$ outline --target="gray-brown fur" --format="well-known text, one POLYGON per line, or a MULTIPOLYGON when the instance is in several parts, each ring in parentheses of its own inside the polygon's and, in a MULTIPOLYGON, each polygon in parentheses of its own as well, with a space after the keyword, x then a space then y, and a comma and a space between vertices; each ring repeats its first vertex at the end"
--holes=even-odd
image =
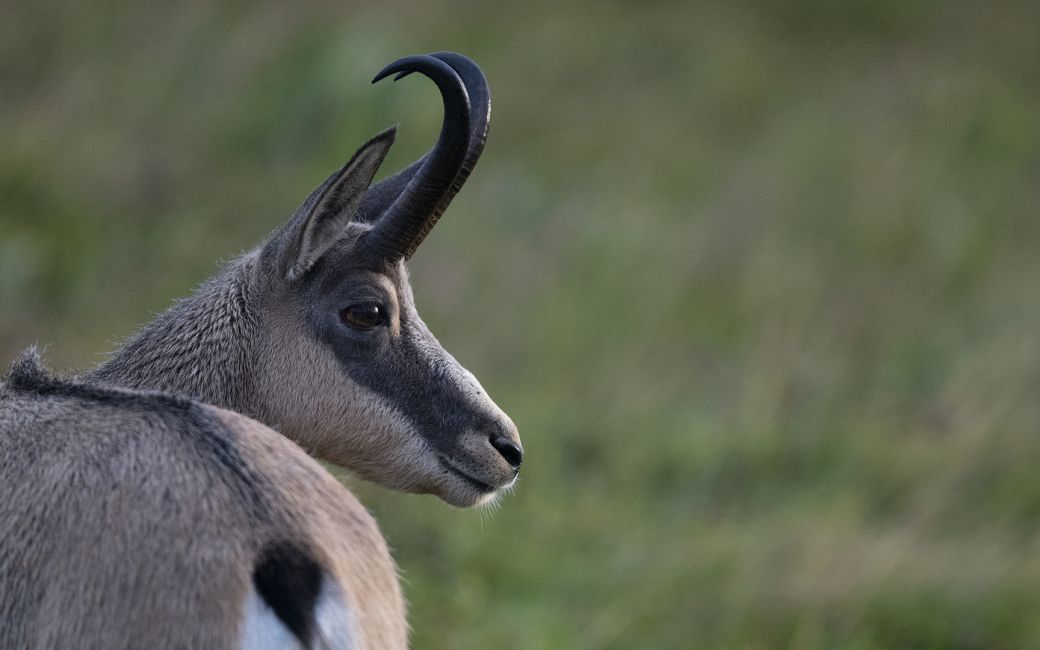
POLYGON ((357 622, 355 647, 377 648, 406 646, 404 610, 392 561, 374 521, 349 492, 299 448, 265 426, 234 413, 175 396, 107 388, 64 381, 46 374, 34 352, 21 357, 0 389, 0 575, 0 648, 229 648, 239 644, 247 594, 254 588, 254 572, 270 548, 296 548, 342 588, 344 605, 357 622))

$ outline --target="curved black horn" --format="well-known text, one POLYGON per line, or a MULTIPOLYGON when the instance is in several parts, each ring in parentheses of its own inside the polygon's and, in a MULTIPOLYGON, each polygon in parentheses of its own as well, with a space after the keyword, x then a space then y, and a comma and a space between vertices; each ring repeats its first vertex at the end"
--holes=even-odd
MULTIPOLYGON (((446 209, 473 169, 485 146, 490 118, 490 91, 485 77, 478 65, 465 56, 451 52, 436 52, 429 56, 449 65, 462 81, 468 95, 470 106, 469 133, 465 157, 449 187, 435 207, 428 215, 418 235, 403 256, 409 257, 446 209)), ((359 220, 372 222, 388 211, 388 206, 400 196, 421 167, 433 154, 436 147, 407 168, 370 188, 359 210, 359 220)), ((395 76, 395 80, 410 74, 413 70, 402 70, 395 76)), ((386 76, 382 73, 377 80, 386 76)), ((446 113, 445 120, 450 119, 446 113)))
MULTIPOLYGON (((441 92, 445 113, 439 138, 436 144, 423 158, 420 165, 412 165, 417 169, 400 192, 375 220, 372 230, 364 238, 364 246, 367 252, 380 260, 393 261, 410 256, 446 206, 445 197, 453 194, 452 187, 464 164, 469 147, 470 131, 470 104, 467 89, 459 74, 447 63, 431 56, 411 56, 394 61, 373 78, 374 83, 396 72, 398 79, 412 72, 419 72, 434 81, 441 92)), ((386 194, 377 187, 369 191, 374 194, 386 194)))
MULTIPOLYGON (((449 64, 459 75, 466 87, 469 96, 471 109, 470 116, 470 135, 466 157, 451 188, 442 200, 429 227, 432 228, 436 220, 443 213, 469 176, 483 152, 488 136, 491 107, 490 90, 485 76, 477 64, 470 59, 460 54, 452 52, 438 52, 430 55, 449 64)), ((421 237, 416 245, 422 242, 421 237)))

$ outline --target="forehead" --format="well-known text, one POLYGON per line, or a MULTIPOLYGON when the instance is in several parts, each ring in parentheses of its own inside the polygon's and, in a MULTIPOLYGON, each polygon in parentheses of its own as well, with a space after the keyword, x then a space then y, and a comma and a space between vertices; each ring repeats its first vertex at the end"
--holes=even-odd
POLYGON ((331 248, 315 267, 310 286, 322 294, 333 295, 354 290, 365 290, 381 292, 392 295, 408 296, 408 276, 403 262, 389 263, 373 262, 358 254, 355 239, 345 239, 331 248))

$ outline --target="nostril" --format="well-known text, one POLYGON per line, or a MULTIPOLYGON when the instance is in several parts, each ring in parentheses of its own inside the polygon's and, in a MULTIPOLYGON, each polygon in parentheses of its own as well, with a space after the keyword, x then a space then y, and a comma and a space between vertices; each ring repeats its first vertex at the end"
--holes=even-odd
POLYGON ((491 445, 502 455, 512 468, 518 469, 522 463, 523 453, 522 449, 517 445, 504 436, 493 436, 490 441, 491 445))

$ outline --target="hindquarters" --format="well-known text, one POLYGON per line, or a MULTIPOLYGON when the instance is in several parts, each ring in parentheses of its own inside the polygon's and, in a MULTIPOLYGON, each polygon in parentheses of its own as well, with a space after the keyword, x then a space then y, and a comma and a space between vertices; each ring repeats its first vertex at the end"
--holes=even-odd
MULTIPOLYGON (((394 564, 376 522, 354 496, 295 444, 260 423, 235 413, 214 409, 228 427, 238 432, 241 452, 257 470, 269 478, 275 486, 277 516, 282 523, 282 529, 294 531, 294 542, 277 537, 257 554, 252 588, 246 603, 259 603, 270 609, 297 640, 315 642, 314 648, 329 640, 329 647, 370 648, 405 648, 408 634, 404 605, 394 564), (331 641, 350 638, 350 646, 331 641), (281 598, 281 594, 296 594, 290 598, 281 598)), ((261 625, 265 618, 246 618, 261 625)))
POLYGON ((3 398, 0 409, 0 645, 6 648, 319 648, 323 647, 386 648, 406 646, 404 613, 394 567, 374 521, 345 489, 300 449, 266 427, 245 418, 183 400, 102 390, 85 395, 40 392, 3 398))

